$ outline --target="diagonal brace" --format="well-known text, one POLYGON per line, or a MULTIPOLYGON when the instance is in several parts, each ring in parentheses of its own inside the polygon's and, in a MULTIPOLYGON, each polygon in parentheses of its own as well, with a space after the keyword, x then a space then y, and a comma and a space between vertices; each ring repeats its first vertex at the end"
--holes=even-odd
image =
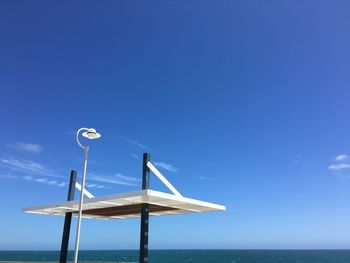
POLYGON ((152 172, 163 182, 174 195, 181 197, 183 197, 175 188, 159 171, 152 163, 148 161, 147 164, 147 165, 152 172))
MULTIPOLYGON (((87 196, 89 198, 95 198, 95 196, 90 193, 90 192, 85 189, 84 188, 83 194, 87 196)), ((80 192, 82 188, 80 184, 76 182, 75 184, 75 188, 79 190, 80 192)))

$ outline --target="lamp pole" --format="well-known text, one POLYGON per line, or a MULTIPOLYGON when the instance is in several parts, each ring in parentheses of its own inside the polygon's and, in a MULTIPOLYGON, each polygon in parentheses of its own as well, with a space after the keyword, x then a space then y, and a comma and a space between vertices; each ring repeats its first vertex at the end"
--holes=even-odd
POLYGON ((82 145, 79 140, 79 133, 82 131, 87 131, 82 135, 85 137, 89 139, 95 139, 100 137, 101 135, 98 133, 94 129, 82 128, 81 128, 77 131, 76 136, 76 140, 78 144, 84 151, 84 164, 83 169, 82 180, 80 196, 79 209, 77 227, 76 235, 75 248, 74 259, 74 263, 78 263, 78 254, 79 248, 80 234, 81 222, 83 203, 84 196, 85 182, 87 165, 89 148, 90 147, 82 145))

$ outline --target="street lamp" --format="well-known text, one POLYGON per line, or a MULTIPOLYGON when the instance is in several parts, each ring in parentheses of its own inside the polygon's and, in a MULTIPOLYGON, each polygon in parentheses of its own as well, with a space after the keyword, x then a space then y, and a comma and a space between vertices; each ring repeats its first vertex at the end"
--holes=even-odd
POLYGON ((79 133, 82 131, 86 131, 82 133, 83 136, 89 139, 97 139, 101 137, 101 134, 97 133, 95 129, 91 128, 81 128, 77 131, 76 136, 76 140, 78 144, 84 151, 84 165, 83 169, 82 182, 80 196, 79 211, 78 218, 76 235, 75 250, 74 259, 74 263, 77 263, 78 259, 78 254, 80 235, 80 230, 82 211, 83 202, 85 185, 85 181, 87 164, 89 147, 87 146, 82 145, 79 140, 79 133))

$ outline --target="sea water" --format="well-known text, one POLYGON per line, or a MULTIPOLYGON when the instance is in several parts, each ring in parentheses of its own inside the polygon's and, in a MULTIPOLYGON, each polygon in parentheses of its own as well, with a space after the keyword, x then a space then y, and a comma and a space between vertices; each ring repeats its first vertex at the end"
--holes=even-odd
MULTIPOLYGON (((350 250, 149 250, 149 263, 229 263, 350 263, 350 250)), ((102 261, 125 262, 138 262, 138 250, 96 251, 90 251, 79 251, 79 261, 102 261)), ((59 255, 59 251, 0 251, 0 261, 58 261, 59 255)), ((73 259, 73 253, 69 252, 69 260, 73 259)))

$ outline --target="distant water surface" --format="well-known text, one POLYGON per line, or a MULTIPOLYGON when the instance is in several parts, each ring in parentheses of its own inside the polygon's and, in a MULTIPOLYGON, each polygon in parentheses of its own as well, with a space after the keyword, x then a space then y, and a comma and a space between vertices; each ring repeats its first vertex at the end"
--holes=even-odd
MULTIPOLYGON (((350 263, 350 250, 149 250, 149 263, 238 263, 350 263)), ((80 261, 91 261, 138 262, 138 250, 96 251, 90 251, 80 251, 79 258, 80 261)), ((59 255, 59 251, 0 251, 0 261, 58 261, 59 255)), ((69 260, 73 259, 73 253, 69 252, 69 260)))

